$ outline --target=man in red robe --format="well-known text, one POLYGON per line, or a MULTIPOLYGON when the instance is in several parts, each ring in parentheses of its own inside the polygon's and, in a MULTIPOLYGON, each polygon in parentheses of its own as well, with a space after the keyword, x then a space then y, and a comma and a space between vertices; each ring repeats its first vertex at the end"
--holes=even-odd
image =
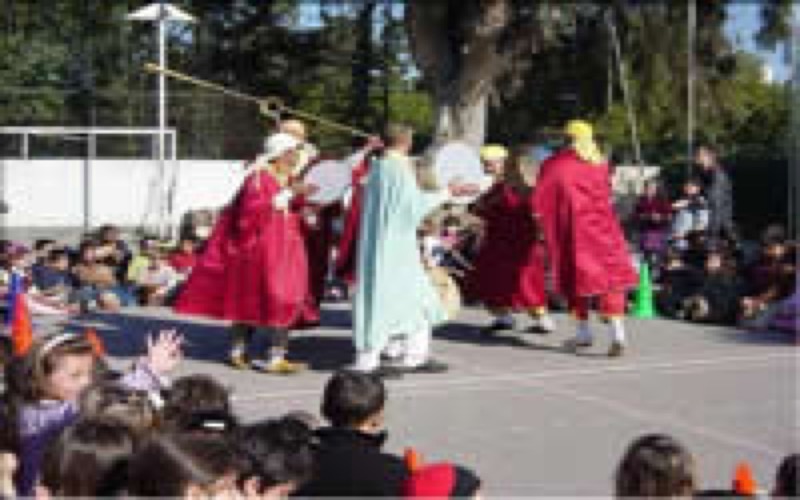
POLYGON ((358 160, 352 171, 352 177, 349 203, 345 212, 343 226, 336 253, 335 268, 336 276, 341 279, 351 287, 354 283, 355 268, 357 251, 356 246, 359 236, 360 223, 363 201, 364 186, 366 182, 370 160, 370 153, 376 149, 382 146, 378 139, 371 139, 365 148, 358 152, 356 157, 358 160))
POLYGON ((291 201, 294 196, 301 196, 310 192, 309 186, 287 184, 298 156, 300 141, 284 132, 268 137, 265 154, 257 159, 243 185, 233 200, 222 212, 203 253, 199 258, 176 302, 175 310, 181 313, 194 314, 232 321, 232 341, 229 359, 234 367, 243 368, 251 366, 247 355, 248 345, 256 328, 266 328, 272 332, 272 344, 267 353, 267 359, 253 361, 252 366, 270 373, 288 374, 301 370, 304 365, 286 360, 289 342, 289 330, 293 325, 314 320, 315 311, 308 288, 308 265, 299 216, 291 201))
POLYGON ((515 328, 513 312, 526 311, 534 319, 530 331, 549 333, 556 328, 547 311, 547 301, 544 276, 544 249, 540 242, 531 199, 531 189, 524 179, 522 172, 523 156, 518 154, 506 165, 508 154, 504 146, 490 145, 481 149, 481 157, 487 174, 493 178, 493 185, 476 203, 472 211, 484 221, 484 235, 468 284, 473 296, 487 307, 495 319, 486 331, 496 331, 515 328))
POLYGON ((570 146, 548 159, 541 167, 533 199, 543 230, 557 290, 566 297, 579 323, 576 337, 567 342, 567 346, 574 349, 586 348, 592 344, 592 336, 588 326, 588 314, 591 300, 595 298, 600 313, 608 319, 611 328, 612 342, 608 356, 615 357, 623 354, 626 342, 623 320, 626 302, 626 292, 637 284, 637 278, 622 230, 613 209, 608 165, 595 144, 591 125, 580 120, 568 123, 566 133, 571 142, 570 146))

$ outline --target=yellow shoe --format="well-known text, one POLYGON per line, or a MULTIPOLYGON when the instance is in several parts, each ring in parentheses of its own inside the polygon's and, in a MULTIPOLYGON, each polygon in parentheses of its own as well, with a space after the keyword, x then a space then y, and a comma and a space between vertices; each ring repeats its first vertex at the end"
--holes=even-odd
POLYGON ((275 361, 259 363, 256 368, 269 374, 286 375, 290 375, 305 371, 308 369, 308 365, 304 363, 292 362, 285 359, 281 359, 275 361))
POLYGON ((248 369, 250 366, 246 356, 243 354, 237 354, 231 353, 228 358, 228 364, 232 367, 236 369, 241 370, 248 369))
POLYGON ((608 357, 612 358, 623 357, 625 349, 625 345, 619 342, 613 342, 610 347, 608 354, 608 357))

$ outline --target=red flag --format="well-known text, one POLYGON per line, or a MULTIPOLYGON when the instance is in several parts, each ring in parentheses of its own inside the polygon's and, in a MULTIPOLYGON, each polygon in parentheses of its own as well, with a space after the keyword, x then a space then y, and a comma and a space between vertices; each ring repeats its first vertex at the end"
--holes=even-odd
POLYGON ((88 342, 91 344, 93 353, 96 357, 101 358, 105 357, 106 351, 104 344, 102 340, 98 335, 95 329, 89 327, 85 332, 85 336, 88 342))
POLYGON ((15 356, 20 357, 25 355, 30 349, 33 342, 33 334, 31 321, 25 294, 23 293, 18 293, 15 298, 14 313, 11 329, 11 336, 13 352, 15 356))

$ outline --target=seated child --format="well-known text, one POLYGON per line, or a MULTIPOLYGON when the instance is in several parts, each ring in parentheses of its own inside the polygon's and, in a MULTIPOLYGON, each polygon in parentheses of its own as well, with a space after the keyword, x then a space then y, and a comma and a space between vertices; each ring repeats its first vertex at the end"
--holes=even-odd
POLYGON ((269 498, 274 499, 287 498, 310 478, 313 470, 312 430, 302 422, 289 417, 249 425, 237 431, 234 441, 235 447, 242 456, 244 464, 239 470, 239 485, 246 498, 269 498))
POLYGON ((385 496, 398 497, 402 495, 408 472, 403 459, 386 453, 381 450, 387 436, 384 426, 384 415, 386 400, 386 390, 380 378, 371 374, 348 372, 339 372, 328 381, 323 396, 322 413, 331 426, 317 430, 318 443, 315 452, 315 467, 310 481, 296 492, 296 496, 377 497, 385 496))
POLYGON ((653 434, 643 436, 635 440, 629 447, 617 468, 615 479, 615 497, 620 498, 636 497, 641 498, 692 498, 697 486, 696 467, 692 454, 680 443, 670 436, 653 434))
MULTIPOLYGON (((93 382, 96 360, 92 344, 82 335, 63 333, 38 339, 28 353, 12 362, 6 369, 6 389, 3 395, 0 418, 0 442, 9 443, 20 460, 20 470, 17 476, 17 491, 22 496, 30 495, 38 477, 43 453, 47 447, 62 430, 77 419, 80 411, 79 400, 93 382)), ((159 391, 165 384, 164 376, 175 368, 180 360, 182 339, 175 332, 165 331, 156 338, 148 341, 148 354, 118 381, 121 385, 132 390, 159 391)))
POLYGON ((140 304, 147 306, 157 306, 164 305, 175 290, 180 280, 180 276, 169 264, 166 256, 162 250, 152 250, 150 254, 148 266, 139 274, 138 279, 135 283, 140 296, 140 304))
POLYGON ((137 440, 132 430, 122 422, 111 418, 81 418, 69 426, 56 438, 44 457, 40 484, 36 488, 38 498, 73 497, 87 498, 96 497, 117 497, 123 492, 127 482, 127 466, 134 452, 137 440))
POLYGON ((676 247, 680 249, 685 249, 687 245, 686 239, 690 232, 697 231, 704 231, 707 229, 709 220, 709 210, 707 201, 702 194, 702 180, 695 178, 690 178, 684 185, 684 196, 672 204, 672 207, 675 212, 671 234, 671 239, 676 247))
POLYGON ((735 322, 740 290, 739 281, 733 272, 726 267, 723 255, 716 251, 710 251, 707 256, 704 274, 698 287, 682 303, 678 316, 696 322, 727 324, 735 322))
POLYGON ((169 264, 180 276, 182 280, 186 279, 196 263, 197 257, 197 240, 193 236, 185 235, 180 240, 176 249, 169 255, 169 264))
POLYGON ((760 260, 747 272, 747 289, 740 303, 740 317, 744 320, 749 320, 766 311, 769 306, 791 295, 795 280, 795 270, 793 261, 787 258, 787 244, 782 238, 772 238, 764 241, 760 260))
POLYGON ((663 268, 659 277, 660 287, 655 296, 656 305, 660 313, 671 318, 677 318, 684 300, 698 288, 702 280, 702 274, 685 264, 679 252, 672 250, 665 256, 663 268))
POLYGON ((194 435, 166 434, 153 438, 144 444, 134 455, 128 468, 127 495, 134 498, 143 497, 150 497, 198 499, 205 498, 240 498, 237 481, 241 465, 237 452, 223 436, 207 435, 200 436, 194 435))

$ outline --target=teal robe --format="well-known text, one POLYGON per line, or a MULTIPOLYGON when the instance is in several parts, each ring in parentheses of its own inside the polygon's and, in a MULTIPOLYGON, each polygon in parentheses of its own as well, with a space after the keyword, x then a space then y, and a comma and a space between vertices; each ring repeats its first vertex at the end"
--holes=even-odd
POLYGON ((372 165, 364 194, 364 208, 361 220, 356 272, 357 287, 354 299, 354 333, 356 350, 361 352, 385 349, 391 336, 416 334, 441 323, 446 319, 446 312, 438 295, 423 266, 418 244, 417 231, 424 217, 448 199, 444 192, 425 192, 420 189, 409 158, 395 152, 390 152, 372 165))

